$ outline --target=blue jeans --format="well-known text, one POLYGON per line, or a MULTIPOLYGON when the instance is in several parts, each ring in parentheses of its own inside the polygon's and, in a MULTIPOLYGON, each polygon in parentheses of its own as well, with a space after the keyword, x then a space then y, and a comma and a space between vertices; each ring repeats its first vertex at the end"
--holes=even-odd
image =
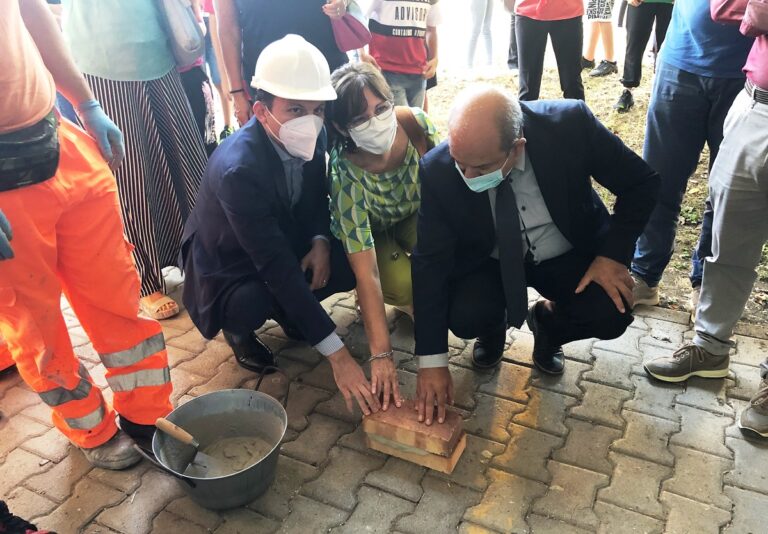
POLYGON ((406 74, 387 71, 383 71, 384 76, 393 93, 395 105, 400 106, 423 107, 424 103, 426 88, 426 80, 419 74, 406 74))
MULTIPOLYGON (((743 89, 744 79, 711 78, 690 73, 662 62, 657 70, 648 111, 643 157, 661 176, 659 199, 642 234, 638 240, 631 268, 633 273, 652 287, 657 285, 673 254, 677 223, 688 180, 697 167, 704 144, 708 145, 710 153, 710 168, 716 157, 723 137, 723 122, 737 94, 743 89)), ((707 201, 698 245, 692 256, 691 282, 694 287, 701 284, 704 258, 711 255, 712 210, 707 201)))

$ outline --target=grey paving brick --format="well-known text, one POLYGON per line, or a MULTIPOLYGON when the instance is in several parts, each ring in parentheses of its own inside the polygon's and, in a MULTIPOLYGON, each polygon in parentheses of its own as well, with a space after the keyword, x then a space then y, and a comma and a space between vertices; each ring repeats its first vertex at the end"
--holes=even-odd
MULTIPOLYGON (((41 402, 25 408, 20 414, 27 417, 47 427, 51 427, 51 408, 41 402)), ((2 405, 2 401, 0 398, 0 406, 2 405)))
POLYGON ((151 532, 159 532, 170 533, 174 532, 188 534, 208 534, 209 530, 202 526, 192 522, 184 518, 166 511, 161 511, 152 521, 151 532))
POLYGON ((693 377, 686 381, 684 392, 677 396, 676 400, 677 404, 681 404, 730 416, 733 416, 733 409, 727 404, 726 391, 733 383, 730 379, 709 379, 697 377, 693 377))
POLYGON ((75 484, 73 493, 59 506, 51 513, 40 518, 35 518, 35 523, 39 529, 46 529, 64 533, 74 533, 87 524, 103 509, 117 504, 127 497, 124 493, 86 477, 75 484))
MULTIPOLYGON (((299 495, 292 501, 292 511, 282 524, 278 532, 287 534, 300 533, 326 533, 330 529, 343 523, 348 518, 348 513, 344 511, 299 495)), ((251 530, 248 532, 255 532, 251 530)))
POLYGON ((192 389, 205 383, 210 378, 197 375, 179 368, 171 369, 171 379, 173 386, 173 390, 171 394, 171 401, 174 406, 178 406, 180 398, 187 394, 192 389))
POLYGON ((10 511, 15 515, 24 518, 28 520, 36 516, 50 514, 59 504, 47 498, 22 486, 12 489, 4 499, 4 500, 10 511))
POLYGON ((662 534, 664 530, 664 522, 644 515, 621 508, 601 501, 596 501, 594 509, 596 514, 600 520, 600 524, 597 530, 598 534, 615 534, 619 533, 634 534, 662 534))
POLYGON ((741 534, 746 533, 757 534, 766 530, 766 510, 768 510, 768 495, 738 488, 730 486, 725 486, 724 491, 734 503, 733 517, 732 520, 726 527, 723 532, 727 534, 741 534))
POLYGON ((0 420, 0 460, 2 458, 22 444, 35 437, 42 435, 49 430, 50 426, 44 425, 32 419, 20 414, 6 420, 0 420))
POLYGON ((477 404, 471 416, 464 423, 465 430, 469 433, 501 443, 507 442, 509 438, 507 427, 514 415, 522 412, 526 407, 525 405, 498 397, 482 394, 477 394, 477 404))
POLYGON ((768 339, 760 339, 753 337, 749 337, 741 335, 736 335, 732 338, 736 343, 736 350, 731 356, 731 362, 739 363, 754 366, 759 366, 765 359, 768 354, 768 339))
POLYGON ((738 426, 739 419, 744 409, 749 405, 748 401, 736 399, 728 399, 734 410, 735 415, 731 424, 726 428, 726 437, 745 440, 757 441, 761 441, 762 439, 750 433, 743 432, 738 426))
POLYGON ((505 362, 501 362, 497 372, 491 379, 484 383, 479 387, 479 391, 483 393, 508 399, 517 402, 524 403, 528 401, 528 397, 526 393, 526 389, 531 376, 531 368, 505 362))
POLYGON ((592 369, 585 372, 582 379, 628 390, 634 389, 630 375, 633 367, 638 362, 637 358, 625 354, 603 350, 593 349, 594 360, 592 369))
POLYGON ((725 483, 743 488, 768 494, 768 469, 758 468, 758 464, 765 465, 765 459, 768 455, 768 444, 765 440, 751 441, 727 438, 726 445, 734 451, 734 468, 725 477, 725 483), (763 458, 762 462, 757 458, 763 458))
POLYGON ((725 446, 725 430, 733 421, 732 417, 706 411, 679 404, 674 408, 682 415, 681 430, 670 439, 671 444, 678 445, 729 458, 733 457, 732 451, 725 446))
MULTIPOLYGON (((23 484, 28 488, 57 502, 61 502, 71 495, 74 485, 93 468, 80 450, 74 450, 58 464, 49 464, 40 469, 38 474, 27 479, 23 484)), ((5 475, 0 467, 0 479, 6 480, 5 475)))
POLYGON ((301 493, 316 500, 351 512, 357 503, 356 495, 358 488, 369 472, 381 468, 386 460, 382 458, 365 454, 344 447, 334 447, 329 454, 329 463, 325 465, 319 477, 303 486, 301 493))
POLYGON ((594 359, 592 352, 593 347, 597 339, 593 338, 588 338, 568 343, 563 346, 564 353, 567 359, 580 361, 586 363, 591 363, 594 359))
POLYGON ((613 468, 612 464, 608 461, 608 450, 612 442, 621 436, 620 430, 595 424, 585 421, 569 418, 565 423, 569 430, 564 447, 555 451, 552 457, 556 461, 576 466, 585 469, 610 475, 613 468))
POLYGON ((723 474, 732 468, 732 461, 720 457, 686 448, 671 446, 670 448, 675 456, 676 460, 673 477, 663 483, 662 489, 700 502, 714 505, 724 509, 730 509, 731 503, 727 496, 722 493, 723 479, 723 474))
POLYGON ((282 519, 290 513, 290 503, 300 489, 308 480, 316 478, 320 472, 318 468, 280 454, 276 470, 274 482, 265 493, 248 505, 251 509, 265 516, 278 519, 282 519))
MULTIPOLYGON (((200 351, 193 348, 185 348, 185 346, 177 346, 196 355, 195 357, 176 366, 176 369, 180 369, 199 376, 212 377, 215 373, 215 369, 225 362, 234 359, 234 355, 231 348, 226 344, 215 341, 211 341, 206 345, 204 350, 200 351)), ((195 330, 184 336, 196 336, 202 338, 195 330)), ((169 346, 175 346, 176 341, 182 338, 178 338, 169 342, 169 346)))
POLYGON ((558 376, 546 375, 534 370, 532 377, 531 384, 536 387, 579 398, 584 394, 578 385, 582 375, 586 371, 591 369, 591 365, 582 362, 574 361, 568 361, 565 365, 565 369, 563 374, 558 376))
POLYGON ((0 466, 0 480, 2 480, 2 484, 0 484, 0 498, 2 498, 10 493, 20 483, 52 468, 53 464, 49 461, 36 455, 21 449, 14 449, 5 458, 4 462, 0 466))
POLYGON ((450 475, 434 471, 430 474, 439 478, 444 478, 450 482, 481 491, 488 487, 488 481, 485 476, 485 472, 492 458, 506 450, 504 445, 472 435, 467 435, 467 445, 459 461, 450 475))
POLYGON ((668 513, 665 534, 716 534, 720 532, 720 528, 731 520, 731 513, 710 504, 695 501, 673 493, 663 492, 660 499, 668 509, 668 513))
POLYGON ((668 448, 670 437, 680 429, 680 423, 632 411, 626 410, 622 413, 628 424, 623 437, 612 445, 612 450, 671 467, 674 463, 674 457, 668 448))
POLYGON ((511 422, 560 436, 565 435, 568 431, 564 424, 568 409, 578 403, 577 399, 554 392, 532 387, 529 391, 530 398, 526 409, 513 417, 511 422))
POLYGON ((458 534, 498 534, 498 531, 492 530, 470 522, 466 521, 462 521, 459 525, 458 530, 458 534))
POLYGON ((364 532, 374 534, 386 534, 390 532, 391 525, 399 516, 413 512, 416 505, 409 501, 375 488, 364 486, 358 492, 359 502, 348 520, 341 526, 330 530, 335 534, 356 534, 364 532))
POLYGON ((166 346, 168 357, 169 366, 172 370, 182 363, 189 361, 196 357, 196 354, 173 346, 168 345, 166 346))
POLYGON ((488 373, 479 373, 473 370, 453 365, 450 368, 454 389, 454 405, 467 410, 473 409, 476 405, 475 394, 480 385, 490 380, 493 376, 488 373))
POLYGON ((188 497, 182 497, 169 503, 165 510, 177 516, 182 517, 189 521, 201 526, 210 531, 214 530, 222 521, 222 517, 218 513, 205 509, 193 501, 188 497))
POLYGON ((488 476, 490 485, 477 505, 467 510, 464 519, 482 526, 502 532, 529 532, 529 527, 525 520, 533 501, 544 494, 547 488, 545 484, 537 482, 494 469, 488 469, 488 476))
POLYGON ((664 383, 657 381, 652 382, 645 376, 632 375, 632 381, 635 387, 634 392, 634 397, 625 403, 624 408, 630 410, 650 415, 675 421, 679 420, 680 416, 674 409, 675 397, 683 391, 682 386, 677 384, 664 383))
POLYGON ((143 462, 129 469, 117 471, 102 469, 93 469, 89 471, 87 476, 102 483, 126 493, 133 493, 139 486, 142 482, 142 478, 147 471, 151 469, 149 462, 143 462))
POLYGON ((619 353, 638 358, 641 356, 638 344, 640 338, 646 335, 646 331, 634 328, 628 328, 622 336, 612 340, 598 340, 593 344, 593 349, 600 349, 619 353))
POLYGON ((5 417, 12 417, 26 408, 42 402, 39 396, 25 387, 18 386, 14 386, 6 390, 2 398, 2 407, 5 417))
POLYGON ((292 383, 290 385, 289 401, 287 406, 288 420, 289 427, 300 432, 308 426, 308 415, 312 412, 316 405, 322 401, 328 400, 332 395, 330 392, 304 384, 292 383))
POLYGON ((550 482, 551 476, 547 468, 547 462, 551 458, 553 450, 561 447, 564 442, 564 438, 556 436, 523 426, 511 424, 509 430, 511 437, 504 452, 500 455, 492 458, 491 465, 495 467, 523 477, 546 483, 550 482))
POLYGON ((387 457, 385 463, 380 469, 370 472, 365 479, 365 483, 371 486, 388 491, 393 494, 413 502, 417 502, 421 498, 423 491, 421 484, 421 480, 428 469, 395 457, 387 457))
POLYGON ((256 532, 260 533, 269 534, 276 532, 280 525, 279 523, 262 515, 245 508, 237 508, 222 513, 223 521, 215 531, 215 534, 248 534, 256 532))
POLYGON ((625 422, 621 415, 621 410, 625 401, 632 397, 632 392, 626 390, 582 380, 581 384, 584 394, 581 404, 571 409, 570 416, 619 429, 625 427, 625 422))
POLYGON ((323 360, 324 356, 311 346, 304 344, 296 344, 282 349, 279 353, 279 357, 281 360, 285 358, 303 363, 311 367, 315 366, 323 360))
POLYGON ((282 447, 282 452, 286 455, 312 465, 318 465, 327 458, 328 452, 341 436, 354 430, 352 425, 320 414, 310 414, 308 428, 301 433, 296 440, 286 443, 282 447))
POLYGON ((756 392, 759 386, 760 380, 760 375, 759 368, 752 367, 747 365, 731 362, 730 367, 735 380, 735 386, 729 389, 727 392, 728 397, 740 399, 749 401, 756 392))
POLYGON ((550 460, 548 468, 552 474, 552 481, 545 495, 534 502, 533 511, 538 514, 551 518, 558 519, 583 528, 592 529, 596 528, 599 521, 593 510, 593 506, 596 494, 599 489, 608 485, 609 477, 603 474, 550 460))
POLYGON ((689 324, 690 320, 690 316, 689 312, 680 310, 675 310, 668 308, 664 308, 657 306, 648 306, 640 305, 635 312, 640 312, 648 325, 652 319, 679 324, 685 326, 689 324))
POLYGON ((25 442, 21 447, 37 455, 55 462, 59 462, 65 458, 75 448, 65 436, 56 428, 52 428, 42 435, 31 439, 25 442))
POLYGON ((665 514, 659 498, 661 483, 672 474, 672 468, 621 454, 611 453, 610 458, 615 467, 613 471, 610 485, 598 491, 598 500, 610 503, 620 507, 660 519, 664 519, 665 514))
POLYGON ((413 513, 402 517, 394 523, 394 529, 407 533, 438 532, 448 532, 456 529, 466 509, 480 501, 481 493, 451 483, 427 474, 422 481, 422 486, 424 493, 413 513))
POLYGON ((338 390, 333 374, 332 368, 330 364, 327 360, 322 360, 318 365, 310 370, 308 370, 300 375, 301 382, 308 385, 334 392, 338 390))
POLYGON ((202 395, 206 393, 218 391, 224 389, 232 389, 241 387, 246 381, 253 378, 253 373, 243 368, 232 358, 226 361, 219 366, 210 380, 199 386, 196 386, 190 389, 189 393, 196 396, 202 395))
POLYGON ((314 411, 321 414, 353 424, 357 424, 361 422, 362 418, 362 414, 357 403, 353 402, 351 413, 347 408, 346 403, 341 393, 337 391, 328 399, 321 402, 315 407, 314 411))
POLYGON ((166 340, 167 345, 179 348, 194 353, 198 354, 205 351, 208 341, 200 335, 198 331, 194 329, 187 331, 185 334, 166 340))
POLYGON ((530 526, 530 532, 533 534, 541 533, 564 534, 585 534, 593 532, 593 531, 580 528, 557 519, 550 518, 536 514, 532 514, 526 519, 530 526))

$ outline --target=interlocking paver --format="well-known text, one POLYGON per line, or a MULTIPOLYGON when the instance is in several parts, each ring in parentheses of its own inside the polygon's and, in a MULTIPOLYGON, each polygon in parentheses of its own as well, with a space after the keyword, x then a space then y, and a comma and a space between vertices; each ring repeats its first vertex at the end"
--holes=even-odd
POLYGON ((215 531, 215 534, 248 534, 256 532, 267 534, 275 532, 279 528, 280 523, 248 509, 243 508, 239 508, 222 513, 223 521, 215 531))
POLYGON ((241 387, 245 382, 253 377, 253 372, 245 369, 236 363, 234 357, 227 360, 217 367, 211 379, 201 385, 193 387, 189 391, 190 395, 199 396, 206 393, 218 391, 224 389, 229 389, 241 387))
POLYGON ((622 415, 628 423, 623 438, 615 442, 612 446, 612 450, 665 465, 670 466, 674 465, 674 457, 668 448, 670 436, 680 430, 680 423, 636 412, 625 410, 622 415))
POLYGON ((670 447, 676 459, 673 477, 663 483, 662 489, 700 502, 714 505, 724 509, 730 509, 731 503, 727 496, 722 493, 723 479, 723 474, 733 467, 731 461, 714 455, 676 446, 670 447))
POLYGON ((88 477, 126 493, 133 493, 141 484, 145 473, 151 469, 155 469, 147 462, 143 462, 130 470, 115 471, 103 469, 93 469, 88 473, 88 477))
POLYGON ((334 447, 329 454, 329 461, 318 478, 305 484, 301 490, 302 494, 335 507, 351 511, 357 502, 356 493, 359 486, 368 473, 381 467, 385 460, 379 457, 368 455, 343 447, 334 447))
POLYGON ((56 428, 52 428, 42 435, 31 439, 25 442, 22 447, 30 452, 54 462, 60 462, 74 448, 66 437, 56 428))
POLYGON ((482 491, 489 485, 485 473, 486 469, 493 457, 503 452, 506 447, 501 444, 468 434, 466 448, 451 475, 433 471, 433 475, 463 486, 482 491))
POLYGON ((534 499, 543 495, 546 490, 546 485, 541 483, 520 477, 494 469, 489 469, 488 476, 491 483, 479 504, 467 510, 463 518, 474 523, 503 532, 527 532, 529 528, 525 520, 527 514, 534 499))
POLYGON ((551 391, 537 388, 529 388, 530 399, 525 410, 513 417, 511 422, 560 436, 565 435, 568 430, 565 426, 564 422, 569 408, 578 403, 577 399, 551 391))
POLYGON ((341 436, 352 431, 353 427, 347 423, 318 414, 311 414, 309 418, 309 427, 301 433, 296 440, 286 443, 282 447, 282 453, 313 465, 318 465, 326 459, 331 448, 341 436))
MULTIPOLYGON (((166 345, 167 352, 168 356, 169 367, 172 369, 185 362, 191 360, 196 357, 196 354, 170 345, 166 345)), ((175 387, 175 381, 174 384, 175 387)))
POLYGON ((395 457, 387 457, 386 461, 383 467, 368 474, 365 479, 365 484, 388 491, 398 496, 413 502, 417 502, 421 498, 423 491, 421 484, 421 480, 428 469, 395 457))
MULTIPOLYGON (((759 366, 763 362, 768 351, 768 340, 740 335, 735 335, 733 339, 736 343, 736 349, 731 356, 731 362, 740 363, 753 366, 759 366)), ((764 335, 766 334, 764 329, 764 335)))
POLYGON ((672 468, 621 454, 611 453, 610 458, 615 467, 613 471, 610 485, 598 492, 598 499, 618 506, 660 519, 664 519, 664 512, 662 506, 658 501, 662 481, 668 478, 672 473, 672 468))
POLYGON ((682 385, 666 383, 657 381, 652 382, 645 376, 632 375, 632 380, 634 387, 634 397, 625 403, 624 408, 638 412, 675 421, 679 420, 680 416, 674 409, 675 397, 683 391, 682 385))
POLYGON ((279 353, 279 359, 281 360, 285 358, 303 363, 309 366, 314 366, 320 363, 324 356, 312 347, 308 345, 301 344, 282 349, 279 353))
POLYGON ((584 534, 591 533, 591 530, 585 530, 560 520, 546 517, 535 514, 531 514, 527 519, 531 529, 532 534, 542 533, 571 534, 584 534))
POLYGON ((458 528, 458 534, 498 534, 498 531, 492 530, 470 522, 466 521, 462 521, 458 528))
MULTIPOLYGON (((348 518, 348 513, 344 511, 299 495, 292 501, 292 511, 282 524, 278 532, 289 534, 302 532, 323 533, 334 527, 339 525, 348 518)), ((254 532, 253 527, 246 532, 254 532)))
POLYGON ((8 389, 2 397, 2 409, 5 416, 10 418, 28 407, 41 402, 39 395, 36 394, 25 387, 15 386, 8 389))
POLYGON ((568 419, 565 423, 569 430, 564 447, 554 452, 553 459, 559 462, 565 463, 589 470, 607 474, 611 473, 613 467, 608 458, 608 450, 612 442, 621 436, 620 430, 575 419, 568 419))
POLYGON ((729 379, 709 379, 697 377, 693 377, 686 381, 684 392, 677 396, 676 400, 677 404, 681 404, 730 416, 733 416, 733 409, 727 404, 726 393, 727 388, 733 385, 733 381, 729 379))
POLYGON ((178 406, 180 398, 182 397, 192 390, 208 381, 210 377, 201 376, 184 370, 180 368, 171 369, 171 378, 173 386, 173 390, 171 396, 171 401, 174 406, 178 406))
POLYGON ((633 367, 638 361, 636 358, 620 353, 597 349, 593 349, 594 360, 592 369, 585 372, 582 378, 589 381, 629 390, 634 389, 630 375, 633 367))
POLYGON ((724 491, 734 503, 733 519, 723 531, 728 534, 733 534, 752 533, 756 534, 766 529, 766 510, 768 510, 768 495, 738 488, 730 486, 726 486, 724 491))
MULTIPOLYGON (((216 368, 226 361, 234 359, 234 355, 231 348, 227 344, 214 341, 210 341, 203 351, 190 350, 183 347, 178 347, 197 355, 191 359, 179 364, 176 368, 201 376, 209 377, 213 376, 216 368)), ((173 340, 168 343, 169 346, 177 346, 172 344, 177 340, 173 340)), ((188 336, 196 332, 192 331, 188 336)), ((201 336, 198 332, 197 336, 201 336)))
POLYGON ((31 518, 51 513, 59 504, 47 498, 20 485, 3 497, 9 509, 16 515, 23 518, 31 518))
POLYGON ((571 416, 619 429, 625 427, 625 422, 621 415, 622 404, 632 396, 632 392, 622 389, 583 380, 580 385, 584 390, 584 395, 581 404, 574 407, 570 412, 571 416))
POLYGON ((720 528, 732 518, 730 513, 715 506, 692 500, 672 493, 662 492, 661 499, 669 511, 665 530, 665 534, 716 534, 720 532, 720 528))
POLYGON ((511 438, 504 452, 490 461, 493 466, 520 476, 547 483, 551 480, 551 475, 547 469, 547 463, 552 455, 552 451, 562 446, 564 438, 519 425, 511 424, 509 428, 511 438))
POLYGON ((37 527, 63 533, 78 532, 80 528, 89 523, 101 510, 117 504, 128 497, 125 494, 89 478, 85 477, 75 485, 73 493, 58 507, 48 515, 35 520, 37 527))
POLYGON ((422 485, 424 492, 414 512, 399 519, 394 525, 394 529, 409 533, 434 532, 446 532, 455 530, 467 508, 479 502, 481 493, 451 483, 428 474, 422 481, 422 485))
POLYGON ((32 419, 20 414, 8 419, 0 419, 0 459, 13 450, 30 439, 44 434, 50 427, 42 424, 32 419))
POLYGON ((320 471, 315 467, 280 454, 275 474, 275 480, 266 492, 247 506, 260 514, 270 517, 282 519, 290 513, 290 503, 304 483, 317 477, 320 471))
POLYGON ((476 395, 477 405, 469 419, 464 422, 464 427, 467 432, 501 443, 507 442, 509 438, 507 428, 513 416, 523 411, 526 407, 525 405, 498 397, 482 394, 476 395))
POLYGON ((732 452, 724 444, 725 429, 733 422, 731 417, 679 404, 675 408, 682 416, 681 431, 671 437, 670 444, 678 445, 729 458, 733 457, 732 452))
POLYGON ((727 438, 726 445, 734 451, 734 468, 725 476, 725 483, 768 494, 768 470, 764 459, 768 457, 768 444, 765 440, 757 441, 750 441, 727 438))
POLYGON ((210 531, 204 527, 172 513, 166 511, 162 511, 153 519, 151 532, 171 533, 198 534, 206 534, 210 531))
POLYGON ((552 481, 545 495, 533 503, 533 511, 546 517, 555 518, 580 527, 593 529, 597 527, 599 521, 593 510, 593 505, 597 491, 609 483, 609 477, 603 474, 550 460, 548 468, 552 474, 552 481))
POLYGON ((521 364, 529 367, 533 367, 532 352, 534 344, 534 338, 532 334, 528 332, 514 330, 511 335, 512 339, 508 348, 504 351, 503 356, 504 360, 517 364, 521 364))
POLYGON ((348 520, 341 526, 330 530, 334 534, 357 534, 361 533, 382 534, 387 534, 393 521, 400 516, 412 512, 415 507, 414 503, 378 489, 364 486, 358 492, 358 503, 348 520))
POLYGON ((600 520, 600 524, 597 530, 598 534, 615 534, 619 533, 636 534, 661 534, 664 530, 664 522, 644 515, 603 502, 597 501, 594 508, 596 514, 600 520))
POLYGON ((173 501, 166 506, 165 510, 178 516, 186 519, 209 530, 214 529, 223 521, 219 514, 208 510, 197 504, 188 497, 183 497, 173 501))
POLYGON ((0 494, 0 498, 8 494, 21 482, 39 473, 49 470, 53 466, 49 461, 22 449, 15 449, 10 452, 0 466, 0 494))
POLYGON ((760 375, 759 368, 737 363, 731 362, 730 367, 735 380, 735 386, 728 390, 728 397, 745 400, 750 400, 757 390, 760 382, 760 375))
POLYGON ((486 382, 479 387, 479 391, 489 395, 493 395, 521 403, 528 402, 528 397, 526 393, 526 388, 531 377, 531 368, 502 361, 496 374, 486 382))
POLYGON ((332 395, 331 392, 303 384, 294 383, 290 384, 289 401, 287 405, 288 421, 289 428, 299 431, 303 430, 309 425, 308 416, 313 410, 318 403, 329 399, 332 395))
POLYGON ((328 399, 321 402, 315 407, 314 411, 321 414, 353 424, 358 424, 362 419, 362 414, 356 402, 353 402, 353 410, 350 412, 347 408, 346 403, 341 393, 337 391, 328 399))
POLYGON ((639 358, 641 355, 639 348, 639 339, 647 334, 646 330, 634 328, 629 328, 623 335, 618 338, 611 340, 599 340, 594 343, 593 348, 615 352, 639 358))
MULTIPOLYGON (((61 502, 71 495, 74 485, 86 475, 93 467, 79 450, 74 450, 58 464, 49 464, 41 469, 42 473, 31 477, 24 482, 25 486, 30 489, 53 500, 61 502)), ((0 480, 5 478, 0 467, 0 480)))
POLYGON ((535 387, 575 397, 582 397, 582 392, 578 385, 582 375, 585 371, 591 369, 591 365, 581 362, 573 361, 566 362, 564 371, 562 375, 555 376, 551 375, 545 375, 537 371, 533 372, 531 383, 535 387))
MULTIPOLYGON (((48 406, 42 402, 39 402, 23 410, 21 414, 42 424, 49 427, 52 425, 52 417, 51 419, 52 412, 49 406, 48 406)), ((0 406, 2 406, 2 401, 0 398, 0 406)))
POLYGON ((567 359, 576 360, 587 363, 591 363, 595 357, 592 354, 592 348, 597 340, 594 338, 588 338, 568 343, 563 346, 564 353, 567 359))
POLYGON ((450 370, 454 387, 454 406, 468 410, 472 410, 476 404, 475 394, 480 385, 490 380, 492 376, 488 373, 479 373, 474 370, 456 366, 450 366, 450 370))

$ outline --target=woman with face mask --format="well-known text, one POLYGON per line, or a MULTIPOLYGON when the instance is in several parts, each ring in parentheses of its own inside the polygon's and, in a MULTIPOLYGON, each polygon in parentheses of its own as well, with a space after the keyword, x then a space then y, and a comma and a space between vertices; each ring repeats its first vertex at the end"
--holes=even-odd
POLYGON ((384 302, 412 315, 412 299, 410 253, 415 246, 417 213, 420 204, 419 169, 418 161, 425 151, 439 143, 435 127, 422 109, 393 106, 393 94, 379 70, 366 63, 350 63, 342 66, 333 73, 332 82, 339 98, 328 107, 327 116, 335 133, 330 152, 331 231, 342 242, 356 278, 358 298, 372 355, 391 351, 384 302))

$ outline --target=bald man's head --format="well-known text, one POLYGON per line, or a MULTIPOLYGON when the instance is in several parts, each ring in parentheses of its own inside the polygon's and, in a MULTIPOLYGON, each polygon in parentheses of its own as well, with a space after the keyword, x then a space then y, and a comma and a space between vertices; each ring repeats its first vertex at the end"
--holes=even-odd
POLYGON ((463 91, 457 96, 449 117, 449 146, 451 155, 468 178, 495 171, 505 161, 514 163, 515 158, 509 157, 515 147, 521 148, 524 143, 524 138, 521 143, 522 133, 522 111, 516 98, 503 90, 492 86, 477 86, 463 91))

